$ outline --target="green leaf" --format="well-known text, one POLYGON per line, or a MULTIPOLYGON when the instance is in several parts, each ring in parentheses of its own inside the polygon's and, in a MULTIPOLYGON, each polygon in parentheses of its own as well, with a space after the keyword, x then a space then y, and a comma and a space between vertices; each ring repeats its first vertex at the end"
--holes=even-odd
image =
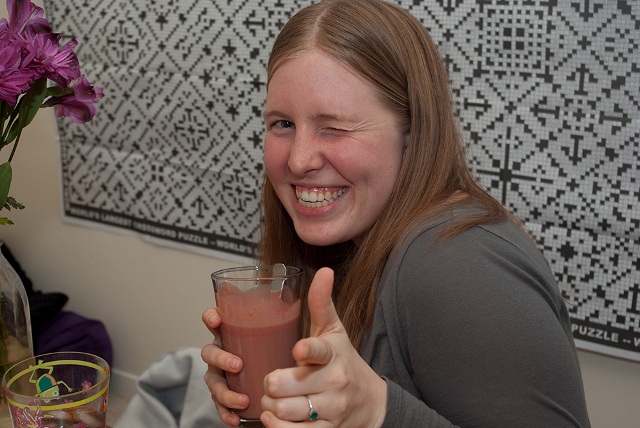
POLYGON ((0 207, 4 207, 4 206, 7 201, 10 186, 12 178, 12 170, 11 165, 8 161, 0 165, 0 207))
POLYGON ((0 121, 4 127, 4 121, 9 117, 10 113, 10 107, 6 101, 2 100, 0 100, 0 121))
POLYGON ((47 88, 46 93, 46 97, 59 97, 64 95, 73 93, 73 89, 69 86, 68 88, 63 90, 60 86, 56 85, 47 88))
POLYGON ((6 115, 3 120, 3 127, 2 134, 0 137, 0 149, 5 146, 9 144, 18 136, 19 136, 19 132, 10 139, 9 138, 9 131, 12 126, 16 121, 18 114, 18 106, 10 107, 7 104, 6 109, 6 115))
POLYGON ((21 133, 22 129, 29 125, 42 105, 47 93, 47 78, 42 78, 35 82, 27 92, 22 97, 19 102, 19 119, 12 124, 6 143, 11 142, 21 133))
POLYGON ((25 207, 24 205, 16 201, 13 197, 9 196, 8 195, 6 202, 4 206, 5 209, 11 210, 11 208, 18 209, 24 209, 25 207))
POLYGON ((14 223, 9 219, 5 217, 0 217, 0 225, 13 225, 14 223))

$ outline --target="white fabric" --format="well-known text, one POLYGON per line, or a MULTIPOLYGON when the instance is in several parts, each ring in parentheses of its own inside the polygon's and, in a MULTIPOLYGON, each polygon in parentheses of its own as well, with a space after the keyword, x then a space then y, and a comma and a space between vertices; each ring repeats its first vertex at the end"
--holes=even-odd
POLYGON ((206 365, 200 357, 200 348, 179 348, 165 354, 148 368, 140 377, 137 384, 138 393, 131 401, 118 421, 113 428, 221 428, 226 426, 220 420, 203 377, 206 370, 206 365))

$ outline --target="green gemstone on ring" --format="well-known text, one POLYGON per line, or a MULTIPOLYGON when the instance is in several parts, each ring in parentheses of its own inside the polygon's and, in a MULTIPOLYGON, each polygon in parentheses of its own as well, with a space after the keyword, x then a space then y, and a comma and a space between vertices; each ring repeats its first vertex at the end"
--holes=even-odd
POLYGON ((309 413, 309 417, 310 421, 314 421, 318 419, 319 416, 316 410, 315 409, 311 409, 309 413))

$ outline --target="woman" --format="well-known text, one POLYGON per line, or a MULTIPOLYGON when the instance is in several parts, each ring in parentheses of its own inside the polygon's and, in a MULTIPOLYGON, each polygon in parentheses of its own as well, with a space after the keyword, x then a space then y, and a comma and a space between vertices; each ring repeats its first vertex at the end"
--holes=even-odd
MULTIPOLYGON (((263 214, 260 262, 299 265, 308 274, 307 338, 300 340, 292 351, 298 367, 273 372, 265 378, 262 421, 268 427, 287 427, 302 421, 320 426, 366 427, 523 426, 589 426, 578 360, 570 329, 568 314, 547 263, 515 219, 477 184, 466 162, 451 103, 446 72, 437 49, 418 20, 397 6, 379 0, 326 0, 303 9, 286 24, 276 41, 269 61, 265 124, 263 214), (316 410, 320 420, 309 422, 309 409, 316 410)), ((202 358, 210 366, 205 378, 223 422, 233 427, 240 421, 232 411, 248 406, 248 397, 228 390, 223 373, 241 371, 242 361, 213 344, 203 347, 202 358)), ((214 308, 204 312, 203 320, 213 333, 221 320, 214 308)))

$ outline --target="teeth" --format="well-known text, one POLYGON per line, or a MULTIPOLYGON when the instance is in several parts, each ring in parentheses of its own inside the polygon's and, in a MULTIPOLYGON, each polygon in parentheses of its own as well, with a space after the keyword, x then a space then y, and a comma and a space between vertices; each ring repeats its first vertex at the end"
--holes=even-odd
POLYGON ((296 190, 296 195, 300 204, 304 206, 313 208, 322 207, 326 206, 334 202, 345 192, 344 189, 342 189, 333 192, 327 191, 303 190, 303 191, 296 190))

